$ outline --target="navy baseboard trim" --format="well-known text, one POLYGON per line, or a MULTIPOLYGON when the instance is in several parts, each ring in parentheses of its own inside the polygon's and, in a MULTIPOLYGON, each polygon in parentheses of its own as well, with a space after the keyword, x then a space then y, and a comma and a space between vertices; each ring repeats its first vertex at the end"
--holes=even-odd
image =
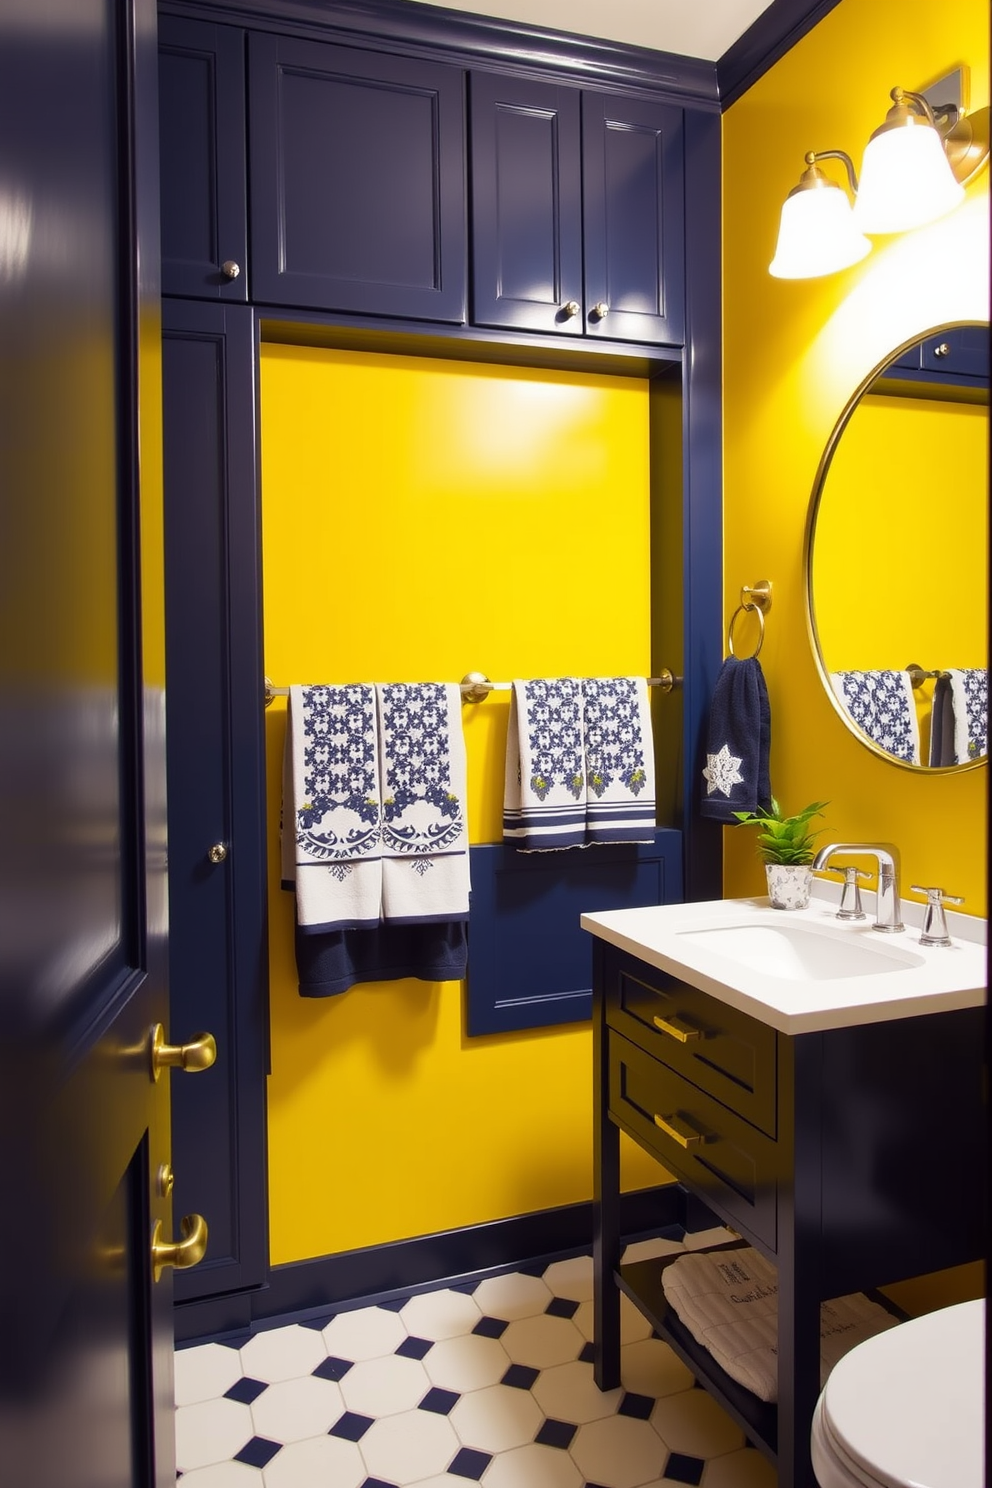
MULTIPOLYGON (((395 1295, 426 1285, 506 1270, 533 1260, 579 1252, 592 1246, 593 1204, 587 1201, 478 1225, 273 1267, 266 1285, 253 1291, 179 1304, 174 1308, 176 1344, 186 1344, 273 1325, 271 1321, 395 1295)), ((718 1222, 677 1183, 624 1193, 621 1198, 622 1233, 628 1240, 669 1228, 700 1229, 718 1222)))

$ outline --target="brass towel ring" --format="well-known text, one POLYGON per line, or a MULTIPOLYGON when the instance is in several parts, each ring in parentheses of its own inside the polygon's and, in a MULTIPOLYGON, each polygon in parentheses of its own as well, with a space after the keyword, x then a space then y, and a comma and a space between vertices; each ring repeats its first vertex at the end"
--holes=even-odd
POLYGON ((731 616, 728 627, 727 644, 730 655, 736 659, 752 659, 758 656, 762 648, 765 631, 764 615, 771 606, 771 582, 763 580, 752 586, 742 586, 740 603, 731 616), (735 650, 733 637, 735 623, 741 614, 756 614, 759 626, 758 642, 750 658, 739 658, 735 650))

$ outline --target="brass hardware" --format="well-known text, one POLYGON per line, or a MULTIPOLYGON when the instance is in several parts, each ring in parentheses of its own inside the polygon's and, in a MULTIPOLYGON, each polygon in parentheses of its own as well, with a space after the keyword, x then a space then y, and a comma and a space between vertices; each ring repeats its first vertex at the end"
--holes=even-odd
POLYGON ((232 281, 239 277, 241 271, 240 266, 235 260, 226 260, 222 265, 222 271, 226 278, 232 281))
POLYGON ((160 1197, 167 1198, 171 1196, 174 1186, 174 1173, 169 1163, 161 1163, 158 1169, 156 1181, 156 1189, 160 1197))
POLYGON ((180 1227, 183 1237, 182 1241, 164 1242, 161 1237, 162 1227, 161 1219, 156 1221, 152 1235, 151 1250, 153 1278, 156 1283, 160 1280, 163 1269, 170 1266, 179 1269, 188 1269, 200 1263, 205 1256, 208 1239, 208 1226, 202 1216, 194 1214, 182 1217, 180 1227))
POLYGON ((734 629, 735 623, 740 615, 751 613, 756 614, 759 627, 758 641, 751 657, 756 657, 762 649, 764 638, 764 617, 771 608, 772 581, 760 580, 754 585, 743 585, 740 592, 740 601, 728 624, 727 647, 730 655, 736 658, 737 654, 734 648, 734 629))
POLYGON ((661 667, 657 677, 651 677, 647 679, 648 686, 657 687, 664 695, 681 686, 683 679, 675 675, 668 667, 661 667))
POLYGON ((569 300, 562 308, 562 312, 565 318, 573 318, 579 314, 581 308, 578 302, 574 300, 569 300))
POLYGON ((463 701, 475 703, 483 701, 493 691, 494 685, 484 673, 475 671, 465 674, 460 683, 463 701))
POLYGON ((658 1030, 683 1044, 700 1039, 701 1031, 688 1025, 681 1019, 674 1016, 669 1020, 656 1015, 652 1020, 658 1030))
POLYGON ((226 843, 222 842, 217 842, 210 846, 207 854, 209 861, 213 864, 218 864, 222 863, 227 859, 228 853, 228 847, 226 843))
POLYGON ((946 357, 950 354, 951 348, 945 341, 934 348, 934 353, 935 357, 942 358, 946 357))
POLYGON ((606 319, 609 313, 609 306, 606 302, 600 301, 593 306, 593 314, 595 318, 601 321, 606 319))
POLYGON ((209 1033, 199 1033, 187 1044, 175 1046, 166 1043, 163 1025, 157 1023, 151 1030, 149 1047, 152 1077, 156 1082, 162 1070, 168 1068, 180 1068, 187 1072, 198 1072, 209 1068, 215 1063, 217 1050, 214 1036, 209 1033))
POLYGON ((682 1148, 687 1150, 696 1145, 703 1142, 703 1134, 694 1130, 684 1119, 675 1115, 664 1117, 655 1113, 654 1118, 655 1124, 682 1148), (679 1130, 674 1124, 676 1120, 684 1130, 679 1130))

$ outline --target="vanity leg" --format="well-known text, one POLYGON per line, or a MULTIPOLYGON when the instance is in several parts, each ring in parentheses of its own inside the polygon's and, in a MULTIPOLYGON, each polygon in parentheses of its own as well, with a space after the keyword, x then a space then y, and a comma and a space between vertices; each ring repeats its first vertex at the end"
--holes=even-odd
POLYGON ((602 942, 594 941, 593 1015, 594 1082, 594 1223, 593 1246, 594 1285, 594 1376, 597 1386, 605 1392, 620 1385, 620 1293, 613 1276, 620 1260, 619 1175, 619 1129, 608 1118, 609 1071, 604 999, 602 942))

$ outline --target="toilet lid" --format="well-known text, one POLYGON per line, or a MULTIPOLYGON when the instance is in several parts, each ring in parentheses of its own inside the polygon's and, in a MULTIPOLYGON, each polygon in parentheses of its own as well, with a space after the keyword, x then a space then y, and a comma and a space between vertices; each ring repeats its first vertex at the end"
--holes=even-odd
POLYGON ((823 1420, 829 1436, 865 1480, 885 1488, 983 1488, 984 1330, 985 1301, 974 1301, 942 1309, 884 1332, 856 1347, 834 1366, 821 1397, 823 1420))

